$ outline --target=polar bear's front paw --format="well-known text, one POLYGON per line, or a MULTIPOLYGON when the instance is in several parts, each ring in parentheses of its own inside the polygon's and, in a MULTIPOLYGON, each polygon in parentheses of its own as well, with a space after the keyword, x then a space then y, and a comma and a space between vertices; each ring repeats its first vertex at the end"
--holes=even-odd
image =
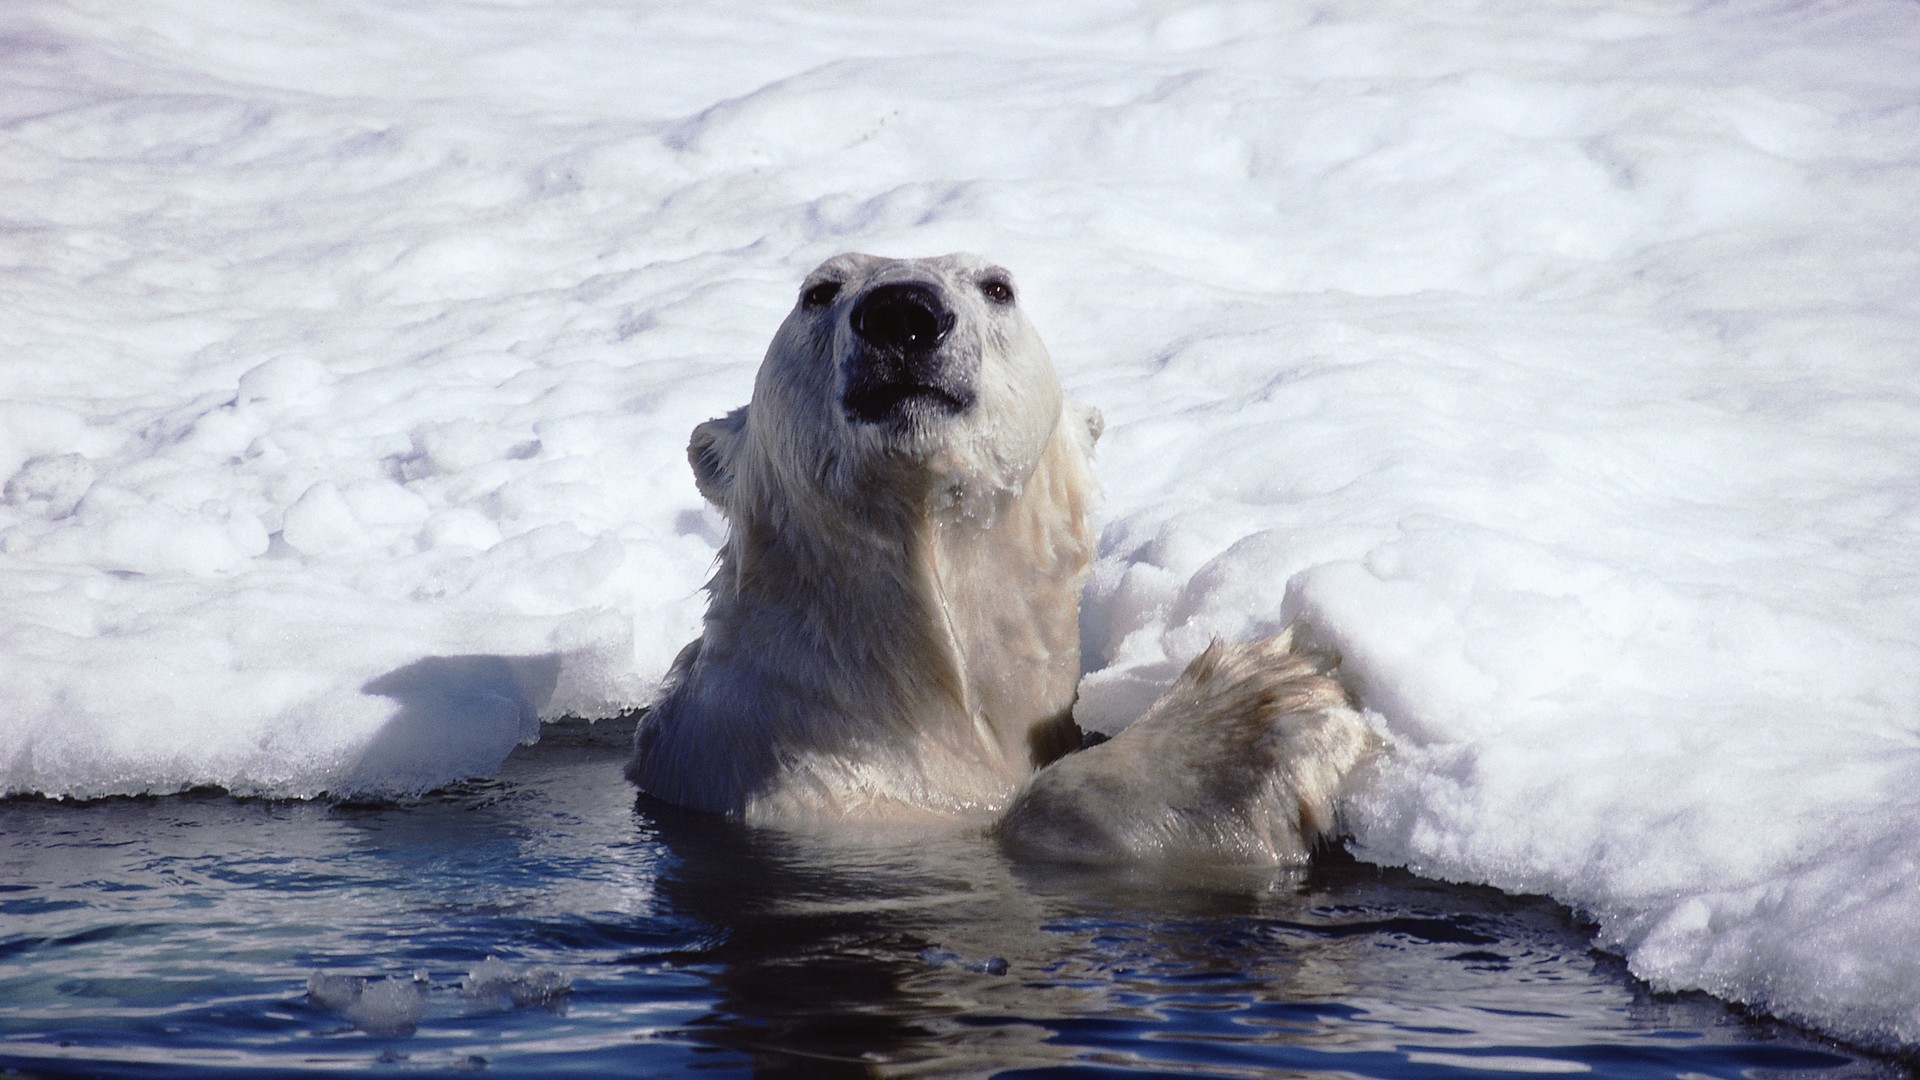
POLYGON ((1299 863, 1336 827, 1336 805, 1350 774, 1380 744, 1331 672, 1337 662, 1327 654, 1296 649, 1291 629, 1274 637, 1233 645, 1216 642, 1203 651, 1141 719, 1112 739, 1062 759, 1034 776, 1014 799, 994 830, 1011 852, 1027 857, 1076 862, 1116 862, 1149 859, 1299 863))

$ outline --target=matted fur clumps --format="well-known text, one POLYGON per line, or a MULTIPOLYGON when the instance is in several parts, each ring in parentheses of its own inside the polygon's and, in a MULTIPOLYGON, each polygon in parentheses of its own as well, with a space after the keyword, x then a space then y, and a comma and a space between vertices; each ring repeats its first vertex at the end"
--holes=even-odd
POLYGON ((1084 752, 1072 714, 1080 668, 1079 596, 1095 550, 1091 456, 1102 426, 1098 412, 1066 397, 1006 269, 969 254, 902 261, 849 253, 826 261, 805 279, 758 372, 750 404, 695 428, 688 452, 698 488, 728 519, 701 637, 682 651, 637 733, 626 775, 649 795, 678 804, 781 827, 928 818, 990 823, 1014 852, 1079 861, 1151 857, 1273 862, 1300 859, 1331 826, 1342 781, 1372 739, 1331 676, 1327 657, 1293 651, 1291 637, 1208 649, 1144 719, 1105 745, 1084 752))
POLYGON ((994 828, 1002 841, 1021 855, 1080 862, 1181 859, 1287 863, 1306 860, 1316 842, 1336 830, 1336 805, 1349 773, 1378 743, 1331 673, 1336 660, 1326 653, 1295 651, 1292 630, 1280 635, 1243 644, 1214 643, 1193 660, 1168 692, 1118 737, 1068 757, 1036 775, 1017 796, 994 828))

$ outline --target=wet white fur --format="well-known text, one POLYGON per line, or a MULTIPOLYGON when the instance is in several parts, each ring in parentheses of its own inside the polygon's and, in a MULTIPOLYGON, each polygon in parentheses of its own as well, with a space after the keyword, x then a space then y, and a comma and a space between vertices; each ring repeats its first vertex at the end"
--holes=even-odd
POLYGON ((849 253, 823 263, 802 287, 839 281, 839 295, 824 307, 797 303, 771 342, 747 407, 696 427, 689 450, 699 488, 729 519, 702 636, 679 655, 656 704, 641 722, 627 775, 646 792, 670 802, 769 823, 1007 814, 995 827, 1012 848, 1054 858, 1106 859, 1161 855, 1297 860, 1331 824, 1342 780, 1372 740, 1321 660, 1292 652, 1286 639, 1210 650, 1144 719, 1109 743, 1034 770, 1079 742, 1069 718, 1079 671, 1078 598, 1095 545, 1088 512, 1099 414, 1064 397, 1043 345, 1017 304, 991 303, 980 284, 1006 272, 972 255, 896 261, 849 253), (895 426, 852 423, 840 408, 844 362, 859 346, 846 312, 869 288, 899 280, 936 287, 956 316, 941 358, 966 373, 978 395, 971 410, 895 426))
POLYGON ((1374 750, 1377 741, 1330 673, 1335 661, 1325 654, 1296 650, 1293 631, 1235 646, 1216 642, 1192 661, 1170 690, 1115 739, 1059 760, 1035 776, 1018 794, 994 828, 1004 842, 1023 855, 1066 861, 1107 862, 1170 857, 1242 862, 1297 862, 1336 827, 1335 806, 1351 770, 1374 750))

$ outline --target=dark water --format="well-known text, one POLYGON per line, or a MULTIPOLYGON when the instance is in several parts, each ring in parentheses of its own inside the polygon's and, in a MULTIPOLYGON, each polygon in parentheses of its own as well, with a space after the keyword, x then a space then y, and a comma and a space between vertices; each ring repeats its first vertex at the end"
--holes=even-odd
POLYGON ((1496 1072, 1583 1072, 1610 1077, 1892 1076, 1898 1067, 1734 1012, 1708 998, 1651 996, 1586 946, 1590 932, 1554 903, 1431 882, 1338 859, 1309 872, 1160 876, 1016 867, 980 838, 897 835, 848 844, 747 830, 637 802, 618 774, 627 733, 605 724, 561 726, 511 760, 502 777, 406 804, 363 807, 186 796, 67 805, 37 801, 0 802, 0 1067, 33 1074, 239 1076, 324 1072, 627 1075, 1126 1075, 1459 1077, 1496 1072))

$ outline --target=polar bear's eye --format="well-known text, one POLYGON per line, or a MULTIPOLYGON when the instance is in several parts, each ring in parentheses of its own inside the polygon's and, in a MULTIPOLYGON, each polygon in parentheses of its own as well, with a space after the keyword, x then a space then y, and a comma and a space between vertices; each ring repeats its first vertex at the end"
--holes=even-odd
POLYGON ((982 280, 979 287, 983 295, 991 302, 1002 305, 1011 304, 1016 298, 1011 284, 1005 277, 993 276, 982 280))
POLYGON ((822 281, 811 286, 804 290, 801 297, 803 305, 809 309, 824 307, 834 299, 842 287, 841 283, 834 281, 822 281))

